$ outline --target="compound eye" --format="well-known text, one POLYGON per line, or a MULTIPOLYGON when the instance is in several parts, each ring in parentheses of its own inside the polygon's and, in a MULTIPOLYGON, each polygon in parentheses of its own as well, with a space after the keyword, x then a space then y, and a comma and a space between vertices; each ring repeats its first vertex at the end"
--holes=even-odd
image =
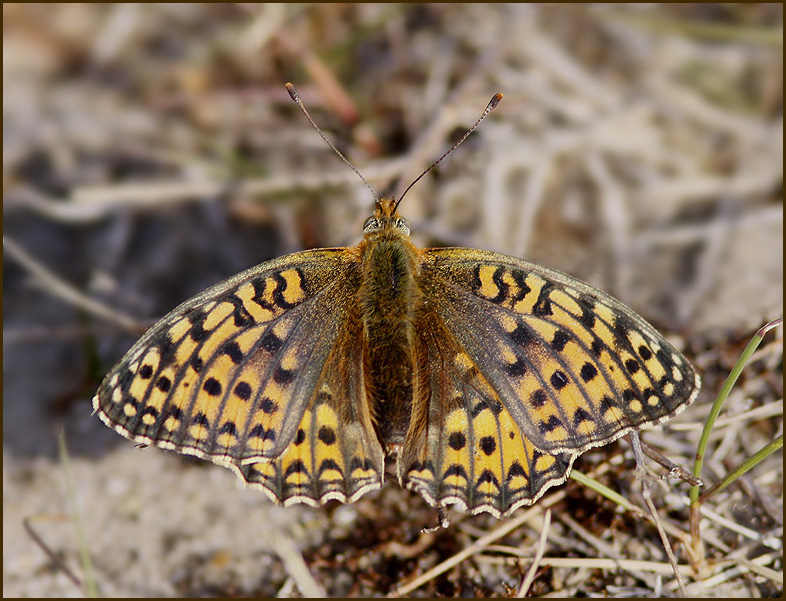
POLYGON ((364 233, 367 233, 379 229, 380 225, 379 221, 376 217, 372 216, 367 218, 363 225, 363 229, 364 233))
POLYGON ((398 218, 396 221, 396 227, 401 230, 407 235, 411 234, 410 233, 410 227, 407 221, 403 218, 398 218))

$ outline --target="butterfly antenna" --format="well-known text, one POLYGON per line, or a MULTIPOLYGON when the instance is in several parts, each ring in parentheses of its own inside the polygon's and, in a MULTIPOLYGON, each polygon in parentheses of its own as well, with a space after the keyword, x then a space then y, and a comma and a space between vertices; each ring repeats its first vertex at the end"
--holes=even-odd
POLYGON ((401 195, 395 206, 396 209, 410 189, 423 177, 440 163, 444 159, 455 150, 458 146, 464 142, 467 138, 479 125, 488 115, 492 111, 498 106, 503 97, 503 93, 497 93, 492 97, 484 111, 480 117, 470 129, 465 133, 463 137, 419 175, 405 190, 401 195))
POLYGON ((371 191, 376 204, 379 205, 379 198, 376 192, 369 182, 351 162, 332 144, 312 118, 305 107, 299 96, 298 92, 293 84, 288 82, 285 86, 290 96, 299 106, 309 121, 323 139, 332 149, 358 176, 371 191))

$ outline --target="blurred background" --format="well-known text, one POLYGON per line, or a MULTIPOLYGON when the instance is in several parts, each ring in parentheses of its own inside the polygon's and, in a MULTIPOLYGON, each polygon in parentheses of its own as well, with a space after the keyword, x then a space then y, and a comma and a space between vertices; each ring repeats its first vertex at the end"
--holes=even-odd
MULTIPOLYGON (((374 203, 371 192, 316 134, 282 85, 291 80, 317 123, 378 191, 398 194, 476 121, 494 92, 505 98, 467 142, 411 189, 401 207, 419 246, 459 245, 501 251, 567 272, 614 295, 640 313, 683 349, 705 379, 701 397, 684 415, 644 437, 674 459, 690 462, 700 426, 731 365, 756 329, 783 312, 783 72, 781 4, 609 5, 285 4, 5 4, 3 8, 3 584, 5 596, 70 596, 80 591, 22 528, 27 517, 57 556, 78 571, 77 538, 56 439, 64 429, 100 591, 107 596, 295 595, 299 590, 275 546, 283 529, 327 593, 341 596, 380 595, 464 547, 497 523, 488 516, 467 517, 449 529, 423 536, 419 528, 436 524, 436 514, 422 499, 392 484, 348 507, 274 508, 260 492, 243 490, 229 471, 152 449, 140 451, 92 418, 90 400, 102 377, 146 327, 184 300, 246 267, 308 247, 355 245, 374 203)), ((726 410, 731 413, 773 406, 765 416, 725 425, 718 465, 737 460, 782 431, 782 335, 779 328, 744 375, 726 410)), ((522 570, 513 564, 476 562, 449 571, 414 594, 502 596, 519 585, 522 570)), ((559 571, 547 568, 533 583, 534 594, 652 594, 652 580, 627 573, 559 571)), ((658 552, 657 544, 639 547, 623 537, 620 518, 598 498, 569 482, 562 508, 635 560, 658 552)), ((750 478, 775 500, 736 489, 725 502, 762 528, 782 528, 782 454, 750 478)), ((631 465, 617 443, 587 454, 587 468, 616 457, 606 483, 619 490, 631 485, 631 465)), ((741 578, 708 593, 736 596, 778 592, 741 578)), ((537 528, 521 530, 515 543, 525 547, 539 539, 537 528)), ((553 556, 580 548, 552 540, 553 556)))

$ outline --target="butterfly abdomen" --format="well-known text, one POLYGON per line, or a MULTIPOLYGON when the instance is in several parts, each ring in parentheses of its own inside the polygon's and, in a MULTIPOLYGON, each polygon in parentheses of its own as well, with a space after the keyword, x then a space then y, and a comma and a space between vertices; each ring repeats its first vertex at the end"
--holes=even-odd
POLYGON ((400 236, 392 235, 369 241, 362 247, 363 276, 358 295, 364 338, 364 367, 366 388, 371 401, 372 413, 380 439, 389 450, 393 446, 403 444, 409 425, 412 408, 412 396, 414 319, 421 294, 414 277, 416 269, 416 251, 409 242, 400 236))

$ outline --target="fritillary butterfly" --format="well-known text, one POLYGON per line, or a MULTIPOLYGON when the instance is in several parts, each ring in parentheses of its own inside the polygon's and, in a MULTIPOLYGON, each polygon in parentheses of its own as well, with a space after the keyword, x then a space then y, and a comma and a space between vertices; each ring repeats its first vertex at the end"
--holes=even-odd
POLYGON ((307 250, 269 261, 241 273, 186 301, 153 326, 109 373, 94 398, 94 408, 104 423, 131 440, 206 459, 233 469, 246 483, 261 488, 274 502, 317 505, 333 499, 348 503, 382 486, 388 474, 438 508, 453 505, 473 513, 488 512, 498 517, 537 500, 547 488, 565 481, 574 459, 589 448, 605 445, 632 431, 654 426, 682 411, 697 395, 700 379, 683 355, 642 318, 610 296, 570 276, 510 256, 468 248, 418 248, 409 240, 409 227, 393 198, 382 198, 365 224, 363 240, 356 247, 307 250))

